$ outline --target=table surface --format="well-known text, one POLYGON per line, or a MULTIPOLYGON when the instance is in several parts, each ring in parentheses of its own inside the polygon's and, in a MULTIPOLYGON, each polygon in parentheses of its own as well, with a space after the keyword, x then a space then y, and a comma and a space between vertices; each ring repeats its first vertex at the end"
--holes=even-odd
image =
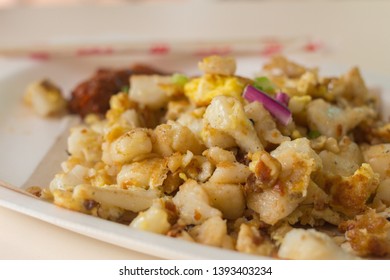
MULTIPOLYGON (((203 14, 201 21, 196 22, 196 14, 205 8, 189 8, 182 4, 178 7, 168 6, 173 4, 138 4, 134 6, 116 7, 117 11, 124 10, 129 14, 127 21, 131 22, 133 15, 140 14, 153 15, 164 6, 169 10, 179 9, 181 15, 176 15, 177 20, 184 20, 188 15, 189 22, 185 30, 178 28, 173 21, 159 21, 159 26, 140 26, 139 34, 133 26, 111 21, 101 33, 107 35, 110 29, 115 30, 117 35, 127 27, 140 38, 157 38, 163 31, 166 37, 174 40, 203 38, 210 39, 215 37, 226 38, 239 38, 253 36, 274 36, 286 38, 308 36, 326 44, 325 51, 311 57, 318 62, 330 61, 341 64, 354 65, 385 75, 390 75, 390 66, 388 55, 390 48, 390 16, 390 1, 307 1, 301 2, 289 1, 266 1, 258 3, 251 1, 241 5, 227 0, 226 3, 211 3, 203 14), (238 17, 237 14, 248 15, 244 17, 238 17)), ((0 259, 157 259, 155 257, 129 250, 90 238, 58 227, 0 206, 0 259)), ((50 29, 37 26, 26 37, 22 22, 18 24, 21 17, 28 18, 32 24, 45 24, 44 20, 39 22, 31 21, 35 17, 49 16, 45 11, 34 9, 13 9, 0 11, 0 48, 7 44, 27 44, 29 40, 43 40, 59 35, 54 32, 58 27, 65 34, 79 36, 77 28, 66 28, 54 22, 50 29), (6 30, 3 26, 14 26, 6 30)), ((89 17, 98 25, 96 17, 105 13, 105 7, 93 8, 89 17)), ((87 27, 86 37, 95 40, 99 30, 94 30, 92 24, 87 27)), ((50 10, 56 15, 63 15, 60 7, 50 10)), ((73 13, 78 8, 66 9, 65 14, 73 13)), ((174 12, 168 12, 167 19, 174 12)))

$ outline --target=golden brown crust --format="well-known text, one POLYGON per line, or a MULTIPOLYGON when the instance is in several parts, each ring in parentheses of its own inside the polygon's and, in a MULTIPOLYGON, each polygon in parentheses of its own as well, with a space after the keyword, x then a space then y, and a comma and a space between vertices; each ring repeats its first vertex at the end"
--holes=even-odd
POLYGON ((369 256, 382 257, 390 253, 390 241, 389 237, 390 231, 390 223, 383 217, 377 214, 374 209, 370 209, 362 215, 356 216, 356 219, 345 221, 339 225, 339 230, 345 233, 346 238, 350 243, 352 248, 361 256, 369 256))

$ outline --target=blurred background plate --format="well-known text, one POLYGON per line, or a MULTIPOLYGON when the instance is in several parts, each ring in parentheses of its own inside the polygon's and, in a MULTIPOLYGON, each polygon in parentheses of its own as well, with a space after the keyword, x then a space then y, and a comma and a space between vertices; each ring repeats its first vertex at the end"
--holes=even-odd
POLYGON ((78 5, 17 6, 13 8, 0 10, 0 55, 28 55, 38 57, 43 57, 52 55, 79 54, 89 55, 116 52, 147 52, 158 53, 199 51, 199 46, 203 46, 203 52, 212 51, 226 53, 238 49, 266 55, 273 52, 311 52, 313 59, 325 59, 349 65, 354 64, 366 69, 390 74, 390 64, 386 62, 386 56, 390 46, 390 19, 387 14, 390 9, 390 2, 382 0, 370 1, 327 1, 323 0, 309 1, 178 1, 119 1, 110 5, 92 5, 94 1, 82 2, 78 5))

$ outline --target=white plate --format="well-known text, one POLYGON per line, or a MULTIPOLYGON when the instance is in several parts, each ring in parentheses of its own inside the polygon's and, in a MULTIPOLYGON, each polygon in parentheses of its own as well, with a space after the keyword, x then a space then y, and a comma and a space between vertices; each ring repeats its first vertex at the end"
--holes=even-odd
MULTIPOLYGON (((22 102, 22 96, 26 85, 33 81, 46 77, 52 80, 63 88, 65 92, 69 92, 76 84, 90 75, 99 67, 109 66, 118 68, 141 62, 170 72, 184 72, 190 74, 198 73, 197 66, 198 57, 140 56, 135 57, 127 56, 106 56, 108 57, 76 58, 60 59, 42 62, 27 60, 0 60, 0 179, 21 187, 34 171, 50 148, 67 127, 68 118, 56 119, 43 119, 34 115, 31 110, 25 107, 22 102)), ((61 208, 47 202, 41 201, 0 187, 0 205, 73 231, 107 242, 147 254, 170 259, 227 259, 260 258, 256 256, 248 255, 183 241, 151 233, 138 231, 123 225, 61 208)), ((259 57, 238 57, 238 65, 237 74, 244 76, 252 76, 260 70, 263 60, 259 57)), ((381 89, 385 107, 390 104, 390 81, 381 76, 363 73, 369 87, 377 87, 381 89)), ((349 67, 324 64, 319 66, 321 70, 321 75, 338 74, 346 71, 349 67)), ((56 168, 45 173, 44 180, 49 181, 53 176, 56 168)))

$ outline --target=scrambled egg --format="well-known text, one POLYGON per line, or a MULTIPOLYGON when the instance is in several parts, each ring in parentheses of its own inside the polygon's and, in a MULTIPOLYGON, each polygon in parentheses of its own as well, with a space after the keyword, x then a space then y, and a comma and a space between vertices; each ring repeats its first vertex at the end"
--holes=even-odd
POLYGON ((209 105, 214 97, 224 95, 222 96, 227 96, 234 97, 241 100, 242 99, 241 95, 246 84, 237 77, 231 76, 226 76, 210 74, 206 74, 201 77, 193 79, 187 83, 184 87, 184 92, 187 97, 194 103, 198 106, 205 106, 209 105))

